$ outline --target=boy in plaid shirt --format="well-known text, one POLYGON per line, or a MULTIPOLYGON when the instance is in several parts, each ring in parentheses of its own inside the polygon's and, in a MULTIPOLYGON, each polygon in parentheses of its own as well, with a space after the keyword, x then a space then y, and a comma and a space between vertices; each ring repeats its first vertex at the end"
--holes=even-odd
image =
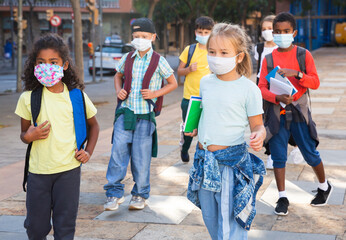
POLYGON ((120 103, 116 112, 116 120, 114 124, 113 146, 106 177, 109 182, 103 187, 106 191, 107 201, 104 205, 104 209, 110 211, 117 210, 119 206, 124 200, 124 186, 121 182, 126 175, 129 160, 131 159, 131 170, 135 184, 131 192, 132 196, 129 207, 130 210, 143 209, 146 204, 145 200, 149 198, 150 186, 150 169, 151 157, 157 157, 157 138, 156 131, 155 114, 149 102, 156 102, 158 98, 172 91, 177 88, 177 83, 172 69, 164 58, 160 55, 157 67, 152 76, 148 89, 142 89, 143 80, 153 56, 155 53, 152 48, 152 43, 156 37, 156 33, 154 25, 150 19, 144 18, 139 18, 134 21, 131 27, 133 39, 132 44, 137 50, 124 55, 116 67, 117 72, 114 78, 115 89, 120 103), (123 78, 125 74, 125 64, 128 59, 128 54, 130 54, 133 62, 132 69, 132 80, 129 92, 125 90, 123 84, 123 78), (161 88, 162 80, 166 80, 167 84, 161 88))

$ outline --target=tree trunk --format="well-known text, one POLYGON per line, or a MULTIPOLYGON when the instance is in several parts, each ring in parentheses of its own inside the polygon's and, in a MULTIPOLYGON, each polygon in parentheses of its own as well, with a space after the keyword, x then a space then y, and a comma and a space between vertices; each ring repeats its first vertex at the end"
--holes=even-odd
POLYGON ((80 5, 80 0, 71 0, 72 7, 74 15, 74 43, 75 57, 75 61, 76 67, 79 72, 79 76, 82 81, 84 82, 84 68, 83 53, 83 49, 82 28, 82 23, 80 5))
POLYGON ((164 50, 164 55, 165 59, 168 52, 168 46, 167 31, 168 31, 167 27, 167 23, 164 19, 164 32, 163 36, 164 50))
POLYGON ((151 0, 150 3, 148 14, 147 18, 148 17, 150 19, 154 18, 153 17, 153 15, 155 8, 156 4, 160 1, 158 0, 151 0))
POLYGON ((242 8, 243 8, 241 12, 241 24, 244 28, 246 25, 247 12, 248 6, 248 2, 249 4, 248 0, 244 1, 243 0, 242 8))
POLYGON ((34 8, 35 6, 30 3, 29 2, 30 6, 30 11, 28 19, 28 28, 29 38, 27 40, 27 49, 32 49, 33 44, 34 40, 33 28, 33 24, 32 22, 34 18, 34 8))
POLYGON ((213 17, 214 12, 216 7, 218 3, 218 0, 214 0, 213 4, 212 4, 208 14, 209 17, 213 17))
POLYGON ((179 25, 179 46, 180 52, 182 52, 184 48, 184 23, 182 20, 179 25))

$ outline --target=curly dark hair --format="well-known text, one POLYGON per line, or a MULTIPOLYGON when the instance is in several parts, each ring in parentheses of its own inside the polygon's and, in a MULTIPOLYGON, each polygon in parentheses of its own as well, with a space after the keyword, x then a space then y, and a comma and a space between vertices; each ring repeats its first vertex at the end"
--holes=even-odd
POLYGON ((26 91, 33 90, 37 88, 42 86, 40 82, 37 79, 34 74, 34 69, 37 57, 40 51, 44 49, 52 49, 58 52, 63 61, 64 62, 68 61, 69 62, 67 70, 64 70, 64 76, 61 81, 65 83, 69 90, 76 88, 83 90, 85 86, 78 76, 69 53, 69 50, 67 45, 59 35, 50 33, 44 35, 37 40, 34 44, 34 46, 27 59, 25 63, 24 74, 22 78, 24 85, 24 90, 26 91))
POLYGON ((295 18, 291 13, 287 12, 282 12, 278 14, 273 21, 273 27, 277 24, 275 23, 282 22, 289 22, 293 29, 294 30, 296 30, 296 22, 295 18))

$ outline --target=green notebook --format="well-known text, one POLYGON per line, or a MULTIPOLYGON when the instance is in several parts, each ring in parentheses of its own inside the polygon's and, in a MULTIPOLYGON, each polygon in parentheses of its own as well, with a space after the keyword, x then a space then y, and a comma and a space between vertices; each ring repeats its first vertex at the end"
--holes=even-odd
POLYGON ((190 101, 189 99, 189 104, 187 112, 186 119, 184 125, 184 132, 193 132, 193 130, 198 128, 198 125, 202 110, 201 104, 202 98, 197 96, 191 96, 190 101))

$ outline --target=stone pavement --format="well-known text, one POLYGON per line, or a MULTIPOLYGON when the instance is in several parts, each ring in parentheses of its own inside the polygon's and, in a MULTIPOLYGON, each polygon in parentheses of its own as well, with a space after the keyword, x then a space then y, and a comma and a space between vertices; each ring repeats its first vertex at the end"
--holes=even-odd
MULTIPOLYGON (((182 87, 165 97, 163 113, 157 120, 159 139, 159 157, 152 160, 151 177, 151 195, 148 206, 142 211, 128 211, 127 207, 131 188, 133 184, 130 170, 124 180, 126 201, 122 204, 117 212, 103 212, 105 176, 111 148, 110 141, 115 100, 113 95, 112 78, 98 84, 87 85, 86 91, 98 108, 97 117, 101 127, 100 137, 94 154, 91 160, 83 166, 80 205, 77 223, 76 240, 123 239, 143 240, 156 239, 180 240, 195 239, 210 239, 202 219, 200 210, 195 207, 185 198, 187 188, 189 164, 182 164, 179 157, 179 126, 181 118, 180 101, 182 94, 182 87)), ((286 172, 288 198, 291 203, 288 216, 276 216, 273 212, 277 194, 273 172, 269 171, 258 194, 257 215, 249 235, 250 240, 278 239, 283 240, 346 240, 346 211, 345 207, 346 167, 345 155, 346 151, 346 77, 344 76, 346 48, 322 48, 313 53, 322 85, 317 91, 311 91, 313 117, 320 133, 320 144, 318 148, 323 158, 327 177, 333 185, 334 189, 328 205, 323 207, 311 207, 309 203, 317 186, 317 180, 311 168, 305 164, 295 164, 289 162, 286 172)), ((25 214, 25 195, 21 190, 21 185, 25 145, 19 142, 19 119, 12 114, 19 94, 0 95, 0 114, 1 118, 0 138, 1 142, 0 151, 0 239, 26 239, 23 223, 25 214)), ((258 154, 265 162, 266 158, 262 151, 258 154)), ((189 157, 193 157, 192 149, 189 157)))

